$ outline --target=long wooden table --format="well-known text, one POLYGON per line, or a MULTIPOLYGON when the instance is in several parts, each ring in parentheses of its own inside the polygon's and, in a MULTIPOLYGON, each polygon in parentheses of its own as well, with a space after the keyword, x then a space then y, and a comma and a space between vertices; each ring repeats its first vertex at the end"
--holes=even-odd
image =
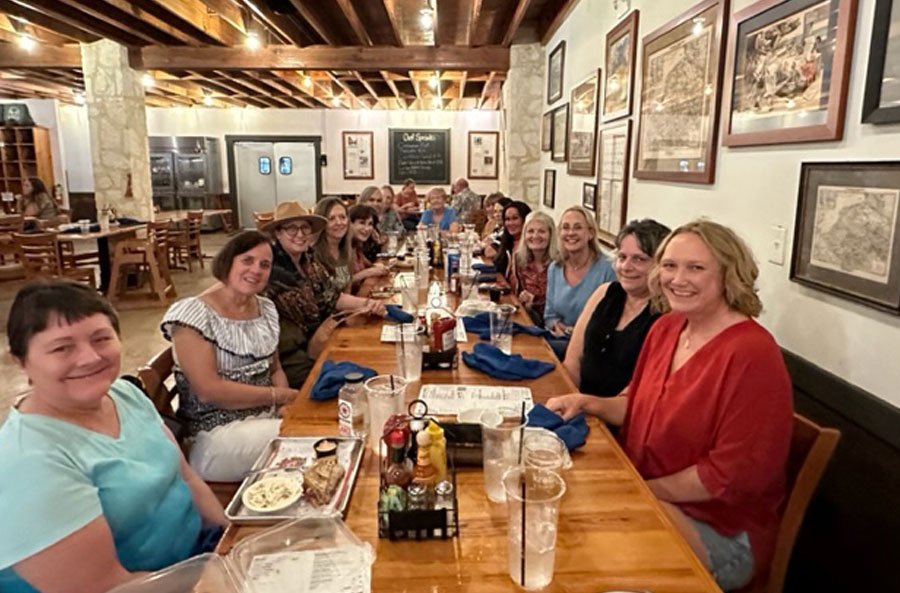
MULTIPOLYGON (((564 474, 568 489, 561 503, 554 580, 545 591, 594 593, 614 590, 683 593, 717 592, 721 590, 690 549, 606 428, 593 418, 587 444, 572 455, 574 466, 564 474)), ((379 478, 377 457, 367 449, 345 520, 357 536, 372 545, 377 555, 372 572, 373 592, 419 592, 476 591, 480 593, 520 591, 507 574, 507 505, 491 503, 485 496, 480 468, 462 468, 458 473, 460 535, 452 540, 392 541, 378 538, 376 512, 379 478)), ((338 329, 314 367, 298 398, 286 410, 280 433, 286 436, 329 435, 337 434, 337 401, 315 402, 307 396, 324 360, 352 361, 385 373, 396 372, 394 345, 380 343, 382 320, 373 320, 365 325, 338 329)), ((577 390, 560 363, 553 372, 531 382, 503 382, 466 367, 460 359, 459 368, 449 371, 425 371, 422 383, 443 383, 528 385, 537 402, 577 390)), ((513 351, 528 358, 556 361, 544 339, 517 334, 513 339, 513 351)), ((218 551, 226 553, 236 541, 263 528, 233 525, 226 531, 218 551)), ((407 390, 407 402, 415 398, 420 385, 414 384, 407 390)), ((463 350, 471 349, 478 336, 469 333, 469 342, 460 345, 463 350)))

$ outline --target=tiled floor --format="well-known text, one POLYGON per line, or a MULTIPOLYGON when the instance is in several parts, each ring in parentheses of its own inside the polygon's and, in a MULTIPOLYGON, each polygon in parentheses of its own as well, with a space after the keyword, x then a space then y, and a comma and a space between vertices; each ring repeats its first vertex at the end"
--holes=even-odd
MULTIPOLYGON (((123 343, 122 374, 134 374, 136 370, 167 344, 160 334, 159 324, 165 311, 162 307, 124 311, 120 312, 121 337, 123 343)), ((28 386, 26 377, 8 353, 8 345, 4 337, 2 347, 5 352, 5 356, 0 356, 0 377, 3 377, 6 387, 0 390, 0 423, 5 419, 9 408, 17 397, 27 392, 28 386)), ((173 271, 173 278, 179 298, 195 295, 209 286, 215 281, 210 272, 211 262, 207 258, 203 271, 195 262, 193 274, 186 271, 173 271)), ((0 281, 0 320, 5 334, 8 312, 13 299, 18 290, 24 285, 24 281, 0 281)), ((222 233, 202 235, 202 247, 206 254, 215 254, 228 238, 222 233)))

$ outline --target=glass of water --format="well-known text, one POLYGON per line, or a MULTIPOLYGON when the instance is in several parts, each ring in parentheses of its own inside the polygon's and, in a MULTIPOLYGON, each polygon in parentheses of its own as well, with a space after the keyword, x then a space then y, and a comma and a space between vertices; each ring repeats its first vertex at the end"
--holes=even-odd
POLYGON ((520 463, 519 454, 519 443, 526 421, 520 409, 512 408, 500 408, 495 410, 485 410, 481 416, 484 482, 487 498, 493 502, 505 502, 505 495, 502 483, 504 472, 512 466, 520 463))
POLYGON ((413 323, 397 325, 397 338, 395 344, 398 370, 398 374, 410 382, 417 381, 421 378, 423 352, 424 328, 413 323))
POLYGON ((515 312, 515 306, 508 304, 498 304, 491 309, 490 314, 490 329, 491 343, 506 354, 512 354, 512 342, 513 330, 512 317, 515 312))
POLYGON ((553 579, 556 542, 560 501, 566 489, 565 481, 553 471, 522 466, 513 466, 504 474, 502 482, 508 507, 508 569, 513 582, 527 590, 538 590, 547 587, 553 579))

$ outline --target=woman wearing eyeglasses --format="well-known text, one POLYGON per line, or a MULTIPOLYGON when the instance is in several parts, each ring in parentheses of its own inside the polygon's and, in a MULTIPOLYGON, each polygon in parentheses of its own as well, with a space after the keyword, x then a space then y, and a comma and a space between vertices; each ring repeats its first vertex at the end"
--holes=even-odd
POLYGON ((281 202, 276 209, 273 220, 264 229, 274 237, 272 270, 269 279, 267 294, 275 304, 279 315, 280 334, 278 350, 280 362, 291 387, 300 388, 307 377, 315 361, 337 323, 329 317, 337 310, 356 310, 362 313, 384 316, 385 307, 378 301, 358 297, 338 291, 324 267, 310 251, 318 233, 325 228, 327 221, 324 217, 310 213, 297 202, 281 202))

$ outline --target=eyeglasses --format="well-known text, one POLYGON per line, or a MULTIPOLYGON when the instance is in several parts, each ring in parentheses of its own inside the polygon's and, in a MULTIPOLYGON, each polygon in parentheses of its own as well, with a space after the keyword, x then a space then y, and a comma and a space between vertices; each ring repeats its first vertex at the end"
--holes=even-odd
POLYGON ((304 225, 291 224, 282 226, 279 230, 285 232, 288 236, 293 237, 302 232, 303 235, 308 235, 312 234, 312 228, 308 225, 304 225))

